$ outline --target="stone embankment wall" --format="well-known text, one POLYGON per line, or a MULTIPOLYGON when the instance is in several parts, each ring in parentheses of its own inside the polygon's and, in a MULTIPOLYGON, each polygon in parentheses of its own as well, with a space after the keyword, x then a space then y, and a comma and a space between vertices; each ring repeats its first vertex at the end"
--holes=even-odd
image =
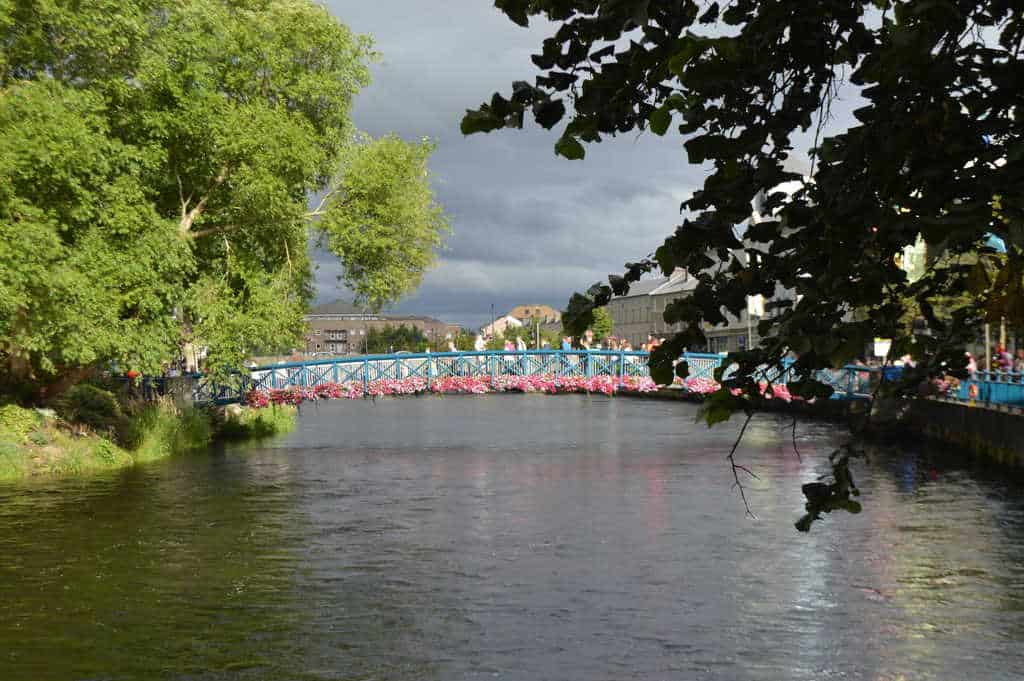
POLYGON ((949 400, 925 399, 911 402, 902 420, 906 428, 927 438, 956 445, 999 462, 1016 466, 1024 466, 1024 410, 1018 407, 979 404, 974 406, 949 400))
MULTIPOLYGON (((1024 408, 983 404, 971 405, 957 401, 938 399, 917 399, 905 402, 882 400, 876 404, 866 433, 873 437, 904 436, 914 438, 924 438, 937 442, 946 443, 1003 464, 1024 467, 1024 408)), ((842 421, 860 426, 864 424, 866 402, 857 401, 827 400, 812 404, 797 402, 786 403, 781 400, 759 401, 756 407, 759 411, 771 411, 798 415, 804 417, 842 421)), ((700 402, 703 396, 670 389, 654 393, 630 395, 634 397, 700 402)))

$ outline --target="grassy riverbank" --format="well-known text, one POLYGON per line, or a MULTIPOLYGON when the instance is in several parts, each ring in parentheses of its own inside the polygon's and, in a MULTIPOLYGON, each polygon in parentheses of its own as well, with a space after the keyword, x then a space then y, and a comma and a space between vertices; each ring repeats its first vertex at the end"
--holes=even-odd
POLYGON ((0 406, 0 480, 15 480, 43 476, 66 477, 122 468, 185 453, 203 450, 219 438, 236 440, 271 436, 288 431, 294 426, 296 411, 293 406, 259 410, 236 408, 225 413, 195 408, 179 409, 169 402, 146 405, 124 418, 116 429, 98 431, 85 425, 68 421, 47 410, 36 410, 10 405, 0 406))

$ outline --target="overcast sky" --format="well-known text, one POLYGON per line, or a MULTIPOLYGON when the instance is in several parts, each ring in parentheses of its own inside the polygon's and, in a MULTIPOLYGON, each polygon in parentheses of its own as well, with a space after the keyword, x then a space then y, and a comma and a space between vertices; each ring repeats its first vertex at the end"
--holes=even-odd
MULTIPOLYGON (((568 161, 552 153, 556 134, 527 123, 526 128, 464 137, 458 129, 462 114, 499 91, 508 94, 512 80, 532 80, 538 71, 529 59, 552 29, 539 23, 526 30, 513 24, 487 0, 373 0, 327 0, 328 8, 354 31, 372 35, 383 58, 373 69, 374 83, 356 99, 355 124, 375 136, 393 132, 409 140, 429 136, 439 143, 431 162, 437 196, 451 218, 452 233, 435 269, 427 274, 418 292, 398 305, 396 311, 429 315, 468 326, 478 326, 489 320, 492 303, 498 316, 518 304, 544 303, 562 309, 572 293, 621 270, 623 263, 650 254, 680 221, 679 206, 702 181, 705 170, 688 164, 679 138, 629 135, 588 146, 585 161, 568 161)), ((337 282, 338 263, 325 254, 316 253, 319 302, 350 298, 337 282)))

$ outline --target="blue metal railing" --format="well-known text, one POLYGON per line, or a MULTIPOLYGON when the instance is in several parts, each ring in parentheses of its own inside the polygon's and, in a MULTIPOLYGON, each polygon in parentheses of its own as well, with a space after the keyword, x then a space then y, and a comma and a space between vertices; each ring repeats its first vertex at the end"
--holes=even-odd
MULTIPOLYGON (((429 353, 411 353, 391 355, 371 355, 282 363, 252 369, 250 388, 259 390, 287 388, 291 386, 312 387, 324 382, 342 383, 359 382, 365 386, 374 381, 419 377, 431 381, 443 377, 519 376, 552 375, 556 377, 608 375, 618 377, 648 377, 647 353, 606 350, 528 350, 524 351, 481 351, 429 353)), ((717 355, 704 355, 700 358, 708 365, 704 370, 709 377, 722 358, 717 355)))
MULTIPOLYGON (((247 390, 268 390, 295 387, 310 388, 325 383, 361 383, 365 392, 373 381, 420 377, 430 382, 444 377, 517 376, 551 375, 556 378, 606 376, 619 377, 649 377, 648 352, 601 350, 528 350, 524 351, 481 351, 371 355, 282 363, 251 369, 251 381, 238 393, 239 398, 247 390)), ((865 367, 848 366, 838 370, 818 372, 817 377, 834 388, 836 399, 863 399, 870 395, 870 370, 865 367)), ((689 363, 689 380, 704 379, 713 381, 715 372, 724 360, 724 355, 705 353, 684 353, 680 360, 689 363)), ((790 368, 792 361, 787 361, 782 368, 765 370, 759 380, 783 383, 796 379, 790 368)), ((215 401, 223 401, 228 396, 222 392, 210 396, 215 401)))
MULTIPOLYGON (((241 401, 249 390, 269 390, 293 387, 312 388, 325 383, 358 383, 366 393, 373 382, 418 377, 429 383, 447 377, 502 377, 547 375, 557 378, 607 376, 618 377, 649 377, 648 353, 610 350, 528 350, 524 351, 501 351, 382 354, 287 362, 253 368, 248 376, 238 375, 223 385, 201 378, 194 383, 193 396, 194 401, 222 404, 241 401)), ((847 365, 841 368, 816 371, 814 378, 834 388, 833 399, 868 399, 881 381, 899 379, 900 367, 875 368, 858 365, 847 365)), ((977 372, 972 379, 961 382, 957 398, 970 400, 970 385, 977 385, 977 401, 1024 405, 1024 373, 977 372)), ((726 356, 712 353, 684 353, 680 360, 689 363, 689 380, 705 379, 711 381, 726 356)), ((791 360, 784 360, 781 367, 766 368, 757 374, 758 381, 782 385, 798 380, 791 360)), ((727 379, 734 369, 724 371, 727 379)))
POLYGON ((984 371, 972 372, 968 379, 960 381, 960 385, 955 398, 964 401, 975 400, 979 402, 1017 406, 1024 406, 1024 373, 1016 372, 984 371), (972 398, 972 392, 976 393, 972 398))

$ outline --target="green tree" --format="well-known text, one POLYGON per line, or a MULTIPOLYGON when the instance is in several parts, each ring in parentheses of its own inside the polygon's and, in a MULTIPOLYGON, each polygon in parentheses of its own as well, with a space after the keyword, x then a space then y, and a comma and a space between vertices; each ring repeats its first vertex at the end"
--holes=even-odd
POLYGON ((562 334, 557 330, 543 327, 540 330, 540 334, 542 346, 546 342, 550 349, 559 349, 561 345, 562 334))
MULTIPOLYGON (((703 346, 702 323, 725 323, 724 310, 738 316, 750 295, 773 295, 778 285, 798 293, 800 301, 759 322, 760 347, 729 356, 741 368, 718 398, 721 415, 742 408, 741 400, 729 398, 728 387, 748 387, 753 368, 795 352, 800 374, 851 360, 876 336, 894 337, 894 353, 912 352, 926 366, 963 361, 962 346, 983 313, 989 320, 1024 318, 1024 118, 1018 115, 1024 19, 1006 0, 841 0, 819 3, 742 0, 724 5, 640 0, 500 0, 495 4, 519 25, 540 14, 561 25, 532 59, 543 72, 533 83, 515 82, 510 98, 497 94, 462 120, 465 134, 521 126, 527 111, 548 130, 569 116, 554 151, 572 160, 585 156, 584 144, 638 129, 665 136, 672 128, 681 136, 690 162, 711 168, 703 186, 681 206, 687 217, 651 258, 628 264, 624 274, 591 289, 576 311, 585 316, 650 271, 685 268, 700 282, 694 292, 666 309, 665 322, 685 327, 652 356, 652 369, 661 381, 672 376, 672 361, 684 347, 703 346), (949 266, 911 283, 893 257, 920 236, 948 257, 949 266), (795 132, 814 130, 813 179, 789 197, 771 191, 781 183, 804 178, 786 169, 795 132), (826 135, 823 128, 844 72, 865 98, 854 127, 826 135), (958 257, 976 251, 988 231, 1003 237, 1011 251, 994 278, 958 257), (978 296, 982 305, 959 308, 945 321, 929 313, 932 300, 966 288, 978 296), (934 333, 926 337, 907 335, 901 321, 908 300, 919 303, 934 333), (759 195, 772 219, 746 226, 743 241, 736 236, 759 195), (872 309, 868 320, 850 319, 847 310, 872 309)), ((793 391, 807 397, 827 395, 827 387, 808 380, 793 391)))
MULTIPOLYGON (((568 118, 553 149, 564 158, 583 159, 586 144, 639 130, 657 135, 678 134, 690 162, 710 169, 701 188, 680 206, 685 217, 650 258, 626 264, 626 271, 569 302, 575 326, 592 324, 593 311, 655 268, 667 275, 682 267, 699 282, 693 294, 672 303, 664 312, 664 322, 684 326, 649 359, 653 376, 661 383, 687 371, 686 363, 672 364, 684 348, 704 346, 703 324, 725 324, 727 312, 739 317, 749 295, 773 296, 779 286, 797 294, 758 325, 760 346, 728 356, 739 368, 704 405, 709 424, 750 408, 731 388, 754 390, 755 369, 795 353, 797 375, 850 361, 875 337, 892 337, 895 356, 910 352, 920 362, 918 372, 907 372, 906 390, 923 374, 943 365, 964 367, 963 346, 982 320, 1024 322, 1024 125, 1020 96, 1024 73, 1024 13, 1010 0, 739 0, 732 2, 621 0, 496 0, 495 4, 520 26, 539 15, 558 26, 532 59, 541 72, 532 83, 514 82, 510 96, 497 95, 462 119, 464 134, 521 127, 528 112, 547 130, 568 118), (921 236, 945 263, 912 283, 893 257, 921 236), (850 129, 827 131, 831 108, 843 79, 855 86, 863 102, 850 129), (812 135, 810 181, 788 169, 796 133, 812 135), (989 231, 1004 239, 1009 251, 993 273, 970 254, 987 255, 983 242, 989 231), (931 334, 910 334, 904 319, 911 303, 926 317, 931 334), (760 197, 769 219, 748 225, 752 203, 760 197), (794 180, 801 186, 790 196, 772 190, 794 180), (956 299, 963 290, 972 293, 966 305, 956 299), (955 305, 936 315, 935 303, 955 305)), ((820 509, 842 507, 854 489, 839 455, 834 486, 808 500, 812 520, 820 509)), ((827 397, 832 389, 811 379, 789 386, 801 397, 827 397)))
POLYGON ((613 320, 610 314, 606 308, 601 307, 594 310, 592 317, 592 324, 590 328, 593 331, 595 340, 601 342, 613 333, 613 320))
POLYGON ((502 333, 497 334, 488 340, 485 347, 489 350, 504 351, 506 341, 511 341, 514 345, 520 337, 530 346, 530 340, 528 332, 522 328, 508 328, 502 333))
POLYGON ((366 354, 385 354, 402 351, 411 352, 424 352, 428 345, 428 339, 421 329, 413 326, 403 324, 398 326, 386 325, 380 329, 372 328, 368 330, 366 337, 366 354))
POLYGON ((101 0, 94 2, 8 0, 0 3, 0 349, 3 372, 11 383, 58 390, 105 361, 153 372, 185 341, 209 347, 209 369, 219 372, 237 365, 252 348, 287 345, 297 340, 311 291, 312 271, 306 248, 312 235, 341 259, 345 281, 361 301, 375 307, 397 299, 417 286, 448 226, 431 190, 427 161, 433 146, 427 139, 409 143, 392 136, 373 141, 355 129, 350 119, 351 100, 369 81, 368 63, 375 58, 369 38, 355 35, 311 0, 101 0))
POLYGON ((604 307, 596 306, 591 298, 578 293, 572 296, 566 309, 562 313, 562 324, 565 334, 576 339, 581 338, 588 329, 593 332, 595 340, 600 342, 613 333, 613 320, 610 313, 604 307))
MULTIPOLYGON (((458 333, 454 338, 454 340, 457 350, 462 351, 471 351, 475 349, 475 342, 477 333, 470 329, 465 328, 461 328, 458 333)), ((442 347, 438 350, 447 350, 447 347, 442 347)))

